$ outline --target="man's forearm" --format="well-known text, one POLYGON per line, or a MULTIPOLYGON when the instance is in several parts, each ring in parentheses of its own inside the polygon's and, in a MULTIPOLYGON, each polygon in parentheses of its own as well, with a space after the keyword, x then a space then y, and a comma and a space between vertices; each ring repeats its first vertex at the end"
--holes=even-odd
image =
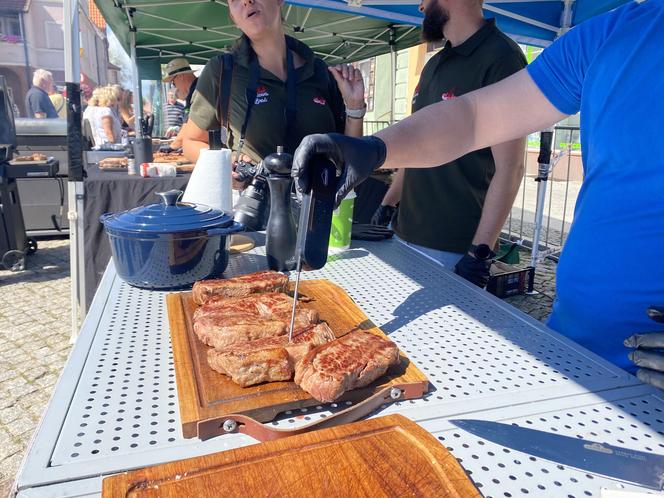
POLYGON ((363 136, 363 119, 356 119, 347 117, 345 123, 345 135, 355 137, 359 137, 363 136))
POLYGON ((200 154, 200 150, 209 148, 209 145, 205 142, 191 139, 187 139, 183 141, 183 154, 191 163, 196 163, 200 154))
POLYGON ((479 224, 473 239, 473 245, 486 244, 493 248, 497 240, 512 207, 523 177, 524 164, 523 159, 523 151, 525 140, 516 140, 510 147, 515 150, 509 161, 497 166, 496 171, 486 195, 479 224))
POLYGON ((405 169, 399 169, 393 176, 391 184, 382 201, 382 205, 395 207, 400 201, 402 192, 404 176, 405 176, 405 169))
POLYGON ((565 116, 552 105, 531 79, 525 69, 506 79, 449 101, 441 102, 426 107, 396 124, 375 134, 384 141, 387 147, 387 156, 382 168, 388 169, 406 167, 432 167, 452 161, 471 151, 510 141, 547 127, 559 121, 565 116))

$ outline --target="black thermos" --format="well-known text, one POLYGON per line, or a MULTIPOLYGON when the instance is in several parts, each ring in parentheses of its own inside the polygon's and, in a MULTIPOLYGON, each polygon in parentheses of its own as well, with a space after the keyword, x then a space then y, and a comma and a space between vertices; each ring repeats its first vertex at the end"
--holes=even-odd
POLYGON ((279 146, 276 153, 271 154, 264 159, 263 164, 269 173, 267 180, 269 186, 271 202, 266 232, 266 252, 268 267, 273 270, 281 271, 294 269, 295 264, 294 257, 296 242, 296 227, 291 207, 291 194, 292 184, 291 171, 293 156, 283 152, 283 147, 279 146))

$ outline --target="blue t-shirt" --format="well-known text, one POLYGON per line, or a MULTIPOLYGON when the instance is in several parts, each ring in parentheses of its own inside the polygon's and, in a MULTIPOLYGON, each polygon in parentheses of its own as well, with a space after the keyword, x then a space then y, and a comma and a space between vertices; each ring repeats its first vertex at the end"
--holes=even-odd
POLYGON ((648 320, 645 310, 650 305, 664 306, 664 129, 664 0, 647 0, 641 4, 631 3, 579 25, 546 49, 528 68, 529 74, 550 102, 563 113, 572 114, 581 111, 581 140, 585 178, 576 204, 573 223, 558 266, 557 277, 557 296, 549 322, 551 327, 619 366, 627 368, 631 366, 623 340, 632 333, 664 330, 664 325, 648 320))

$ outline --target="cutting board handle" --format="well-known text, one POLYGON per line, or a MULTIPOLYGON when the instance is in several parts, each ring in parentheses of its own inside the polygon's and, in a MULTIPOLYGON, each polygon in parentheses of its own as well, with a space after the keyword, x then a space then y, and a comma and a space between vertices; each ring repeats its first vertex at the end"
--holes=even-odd
POLYGON ((409 391, 417 387, 411 384, 396 384, 385 388, 365 400, 333 415, 294 429, 278 429, 261 423, 245 415, 233 414, 201 421, 197 425, 198 437, 203 440, 219 435, 238 432, 248 435, 262 442, 293 436, 315 430, 353 422, 369 414, 385 404, 414 397, 409 391))

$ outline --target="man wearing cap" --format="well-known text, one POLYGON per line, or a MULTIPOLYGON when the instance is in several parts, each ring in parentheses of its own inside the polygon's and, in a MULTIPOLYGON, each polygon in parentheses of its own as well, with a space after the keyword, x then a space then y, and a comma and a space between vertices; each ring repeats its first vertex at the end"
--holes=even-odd
MULTIPOLYGON (((178 98, 185 98, 184 113, 184 123, 188 118, 193 94, 196 88, 198 80, 195 75, 188 62, 185 58, 174 58, 166 65, 166 75, 163 79, 164 82, 171 83, 176 89, 178 98)), ((182 137, 180 131, 170 146, 173 149, 178 149, 182 147, 182 137)))

